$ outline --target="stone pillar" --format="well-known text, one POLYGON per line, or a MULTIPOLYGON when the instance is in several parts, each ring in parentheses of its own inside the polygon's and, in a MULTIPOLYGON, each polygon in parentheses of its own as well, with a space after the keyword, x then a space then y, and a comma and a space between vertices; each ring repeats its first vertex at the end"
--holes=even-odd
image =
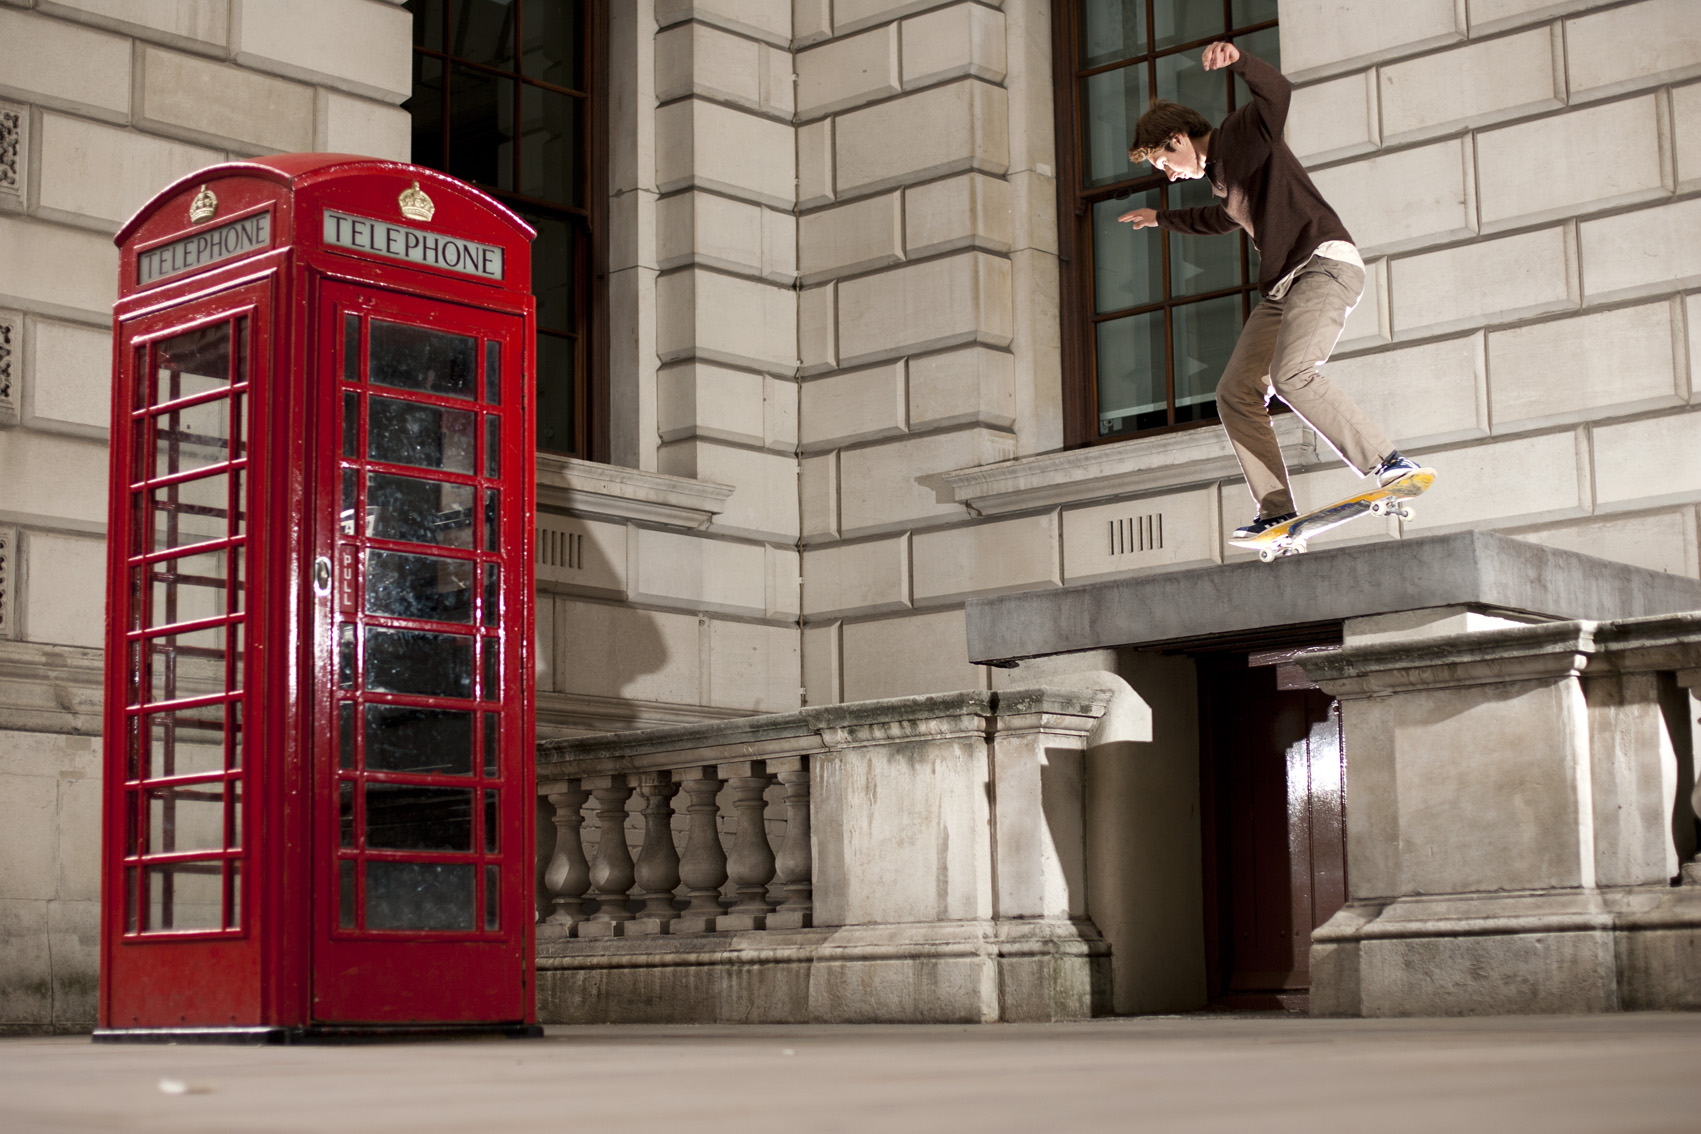
POLYGON ((1594 1011, 1652 1005, 1684 983, 1672 978, 1701 931, 1701 906, 1652 914, 1679 869, 1671 815, 1678 803, 1679 747, 1687 754, 1690 738, 1674 734, 1672 703, 1677 663, 1701 659, 1701 614, 1607 622, 1501 623, 1475 631, 1454 615, 1430 620, 1403 614, 1408 628, 1394 633, 1379 619, 1348 621, 1342 649, 1300 659, 1308 675, 1342 702, 1350 799, 1348 904, 1313 936, 1312 1012, 1318 1015, 1442 1015, 1594 1011), (1628 948, 1625 934, 1644 914, 1675 935, 1628 948))

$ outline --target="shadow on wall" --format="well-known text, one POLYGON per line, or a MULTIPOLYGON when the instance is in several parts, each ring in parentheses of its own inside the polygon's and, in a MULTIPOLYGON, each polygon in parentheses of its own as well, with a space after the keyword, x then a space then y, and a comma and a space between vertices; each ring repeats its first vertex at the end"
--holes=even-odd
POLYGON ((1113 690, 1113 701, 1089 738, 1083 760, 1079 810, 1070 816, 1053 810, 1070 793, 1055 773, 1042 777, 1047 820, 1055 846, 1069 846, 1069 824, 1084 824, 1085 860, 1078 874, 1064 870, 1071 910, 1083 910, 1112 948, 1112 1010, 1119 1015, 1195 1010, 1206 1004, 1197 688, 1192 660, 1123 650, 1026 660, 1017 671, 999 671, 1000 685, 1086 686, 1113 690))

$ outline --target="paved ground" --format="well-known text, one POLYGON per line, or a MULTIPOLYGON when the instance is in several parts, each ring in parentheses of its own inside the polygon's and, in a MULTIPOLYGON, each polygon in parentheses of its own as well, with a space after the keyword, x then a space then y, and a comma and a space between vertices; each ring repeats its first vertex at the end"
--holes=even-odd
POLYGON ((900 1132, 1229 1131, 1274 1134, 1329 1131, 1430 1134, 1695 1131, 1701 1124, 1701 1014, 1471 1020, 1351 1021, 1225 1017, 1142 1018, 1053 1025, 962 1027, 620 1027, 552 1029, 544 1040, 267 1049, 93 1045, 80 1038, 0 1039, 0 1131, 159 1131, 544 1132, 900 1132))

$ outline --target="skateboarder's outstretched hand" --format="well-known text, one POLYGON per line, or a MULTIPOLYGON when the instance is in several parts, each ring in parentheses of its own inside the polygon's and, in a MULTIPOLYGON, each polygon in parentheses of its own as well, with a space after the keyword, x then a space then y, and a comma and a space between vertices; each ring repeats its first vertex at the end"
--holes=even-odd
POLYGON ((1209 72, 1232 64, 1240 58, 1240 52, 1233 44, 1225 42, 1215 42, 1208 45, 1202 56, 1202 67, 1209 72))

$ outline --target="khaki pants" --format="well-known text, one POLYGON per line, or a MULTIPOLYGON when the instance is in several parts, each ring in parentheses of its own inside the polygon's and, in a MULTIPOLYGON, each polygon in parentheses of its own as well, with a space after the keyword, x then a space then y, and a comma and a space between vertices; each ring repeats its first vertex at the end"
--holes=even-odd
POLYGON ((1216 392, 1218 411, 1262 518, 1296 511, 1290 486, 1268 410, 1269 397, 1279 397, 1363 476, 1394 450, 1391 442, 1344 393, 1334 388, 1321 372, 1341 333, 1345 319, 1362 294, 1364 271, 1351 263, 1315 257, 1302 268, 1281 300, 1265 299, 1254 308, 1241 333, 1216 392))

